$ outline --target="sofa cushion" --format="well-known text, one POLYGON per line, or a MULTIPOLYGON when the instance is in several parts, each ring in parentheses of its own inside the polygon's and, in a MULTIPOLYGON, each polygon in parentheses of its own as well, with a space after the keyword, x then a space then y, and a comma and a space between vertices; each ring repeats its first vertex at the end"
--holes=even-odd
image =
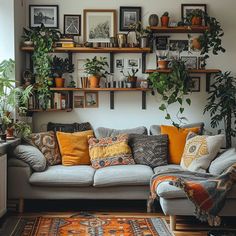
POLYGON ((143 126, 139 127, 130 129, 121 129, 123 130, 116 129, 112 129, 108 128, 100 127, 95 130, 95 134, 96 138, 111 137, 113 137, 122 134, 147 134, 147 128, 143 126))
POLYGON ((132 150, 133 157, 135 161, 136 164, 140 164, 147 165, 153 168, 160 166, 167 165, 168 149, 168 136, 166 135, 157 135, 153 136, 143 135, 142 135, 133 134, 129 135, 129 144, 132 150))
POLYGON ((29 180, 30 184, 38 186, 54 186, 67 187, 73 186, 71 187, 84 186, 91 186, 93 183, 93 179, 95 171, 91 166, 68 166, 57 165, 53 166, 50 166, 46 171, 42 172, 33 173, 30 178, 29 180))
POLYGON ((179 166, 181 165, 170 164, 169 165, 159 166, 155 168, 154 169, 154 173, 156 174, 163 171, 172 170, 177 170, 175 169, 180 170, 181 170, 183 169, 179 166))
POLYGON ((230 148, 232 149, 227 150, 221 154, 213 161, 212 162, 209 168, 209 173, 213 174, 214 175, 219 175, 223 173, 225 171, 231 166, 236 163, 236 152, 235 148, 230 148))
POLYGON ((148 166, 142 165, 128 165, 126 166, 113 166, 104 168, 97 170, 96 171, 94 177, 94 186, 97 187, 118 186, 122 186, 145 185, 149 185, 150 179, 153 174, 153 170, 148 166))
POLYGON ((36 147, 28 145, 18 145, 13 151, 14 156, 19 159, 27 163, 33 170, 38 172, 43 171, 45 170, 46 166, 46 159, 42 153, 36 147))

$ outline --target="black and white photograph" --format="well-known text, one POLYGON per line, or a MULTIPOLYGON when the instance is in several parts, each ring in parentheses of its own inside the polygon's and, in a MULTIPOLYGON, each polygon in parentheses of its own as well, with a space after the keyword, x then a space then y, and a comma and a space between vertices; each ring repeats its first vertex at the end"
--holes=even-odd
POLYGON ((98 108, 98 92, 85 92, 85 108, 98 108))
POLYGON ((85 42, 96 43, 109 43, 111 37, 115 37, 116 33, 116 10, 89 10, 85 9, 84 12, 84 40, 85 42))
POLYGON ((170 40, 169 43, 169 50, 172 51, 180 51, 180 52, 184 51, 188 51, 189 49, 189 41, 187 40, 170 40))
POLYGON ((134 68, 139 69, 140 67, 140 59, 127 59, 126 63, 126 67, 132 69, 130 68, 134 68))
POLYGON ((141 21, 141 7, 120 7, 120 31, 128 31, 130 30, 130 26, 136 24, 141 21))
POLYGON ((66 14, 68 15, 64 15, 64 34, 67 35, 74 35, 81 36, 81 15, 70 15, 66 14))
POLYGON ((168 40, 169 36, 159 36, 157 37, 156 38, 156 49, 159 50, 167 50, 168 40))
POLYGON ((198 57, 198 69, 205 69, 206 60, 205 59, 203 56, 199 56, 201 57, 198 57))
POLYGON ((199 9, 206 13, 207 13, 207 5, 205 4, 181 4, 181 14, 183 22, 184 20, 187 16, 189 14, 193 11, 199 9))
POLYGON ((198 77, 191 77, 191 81, 190 90, 192 92, 200 92, 201 88, 200 87, 200 79, 202 78, 198 77))
POLYGON ((198 61, 196 56, 183 56, 182 55, 181 60, 184 61, 186 69, 197 69, 198 62, 196 61, 198 61))
POLYGON ((29 27, 32 28, 40 26, 43 24, 48 28, 58 28, 59 26, 59 9, 58 5, 29 5, 29 27))
POLYGON ((123 69, 124 65, 124 59, 116 59, 115 64, 117 69, 121 69, 119 70, 123 69))

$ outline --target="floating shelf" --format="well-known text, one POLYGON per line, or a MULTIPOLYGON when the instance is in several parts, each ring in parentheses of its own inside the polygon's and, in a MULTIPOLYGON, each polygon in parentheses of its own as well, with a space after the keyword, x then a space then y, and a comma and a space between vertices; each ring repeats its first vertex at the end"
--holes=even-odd
POLYGON ((64 112, 62 111, 66 112, 70 112, 74 109, 71 108, 67 108, 69 109, 49 109, 45 110, 39 109, 29 109, 28 111, 29 113, 38 112, 64 112))
POLYGON ((189 26, 173 27, 160 27, 156 26, 158 27, 147 27, 151 30, 156 33, 203 33, 207 30, 210 29, 206 26, 189 26))

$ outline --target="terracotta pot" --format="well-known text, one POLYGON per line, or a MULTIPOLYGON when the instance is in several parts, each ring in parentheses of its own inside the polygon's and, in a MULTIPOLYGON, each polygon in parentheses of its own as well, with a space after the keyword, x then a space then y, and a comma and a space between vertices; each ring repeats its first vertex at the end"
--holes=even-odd
POLYGON ((161 26, 164 27, 168 27, 169 25, 169 17, 167 16, 162 16, 161 19, 161 26))
POLYGON ((6 133, 7 137, 14 137, 14 129, 12 126, 11 128, 7 128, 6 133))
POLYGON ((60 77, 56 78, 55 79, 55 84, 57 88, 63 88, 65 84, 65 79, 63 78, 58 78, 60 77))
POLYGON ((168 69, 168 67, 169 61, 165 60, 158 60, 158 68, 161 69, 168 69))
POLYGON ((194 39, 193 37, 191 44, 192 44, 191 48, 194 49, 199 50, 199 52, 202 48, 201 43, 200 43, 198 38, 196 36, 194 39))
POLYGON ((202 17, 198 17, 194 16, 191 21, 191 24, 194 26, 202 26, 202 17))
POLYGON ((89 76, 88 81, 89 79, 89 87, 92 88, 99 88, 100 86, 100 76, 96 76, 93 75, 89 76))

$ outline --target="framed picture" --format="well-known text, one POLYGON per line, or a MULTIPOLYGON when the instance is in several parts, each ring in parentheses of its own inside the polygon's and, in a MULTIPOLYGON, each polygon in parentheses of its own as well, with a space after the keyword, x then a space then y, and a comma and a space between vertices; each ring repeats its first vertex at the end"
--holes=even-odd
POLYGON ((205 63, 206 61, 204 57, 198 57, 198 69, 205 69, 205 63))
POLYGON ((156 37, 156 49, 159 50, 167 50, 167 48, 168 40, 169 36, 160 36, 156 37))
POLYGON ((67 35, 74 35, 81 36, 81 15, 64 15, 64 34, 67 35))
POLYGON ((136 24, 141 21, 141 7, 131 7, 121 6, 120 9, 120 31, 129 31, 130 29, 129 27, 134 24, 136 24))
POLYGON ((84 108, 84 96, 79 96, 75 95, 74 98, 74 108, 84 108))
POLYGON ((191 13, 194 10, 198 9, 202 10, 202 11, 207 13, 207 5, 205 4, 181 4, 181 15, 183 22, 185 18, 186 18, 187 14, 191 13))
POLYGON ((116 10, 95 10, 85 9, 84 12, 84 40, 85 42, 94 43, 109 43, 111 37, 115 37, 117 32, 116 10))
POLYGON ((197 69, 197 65, 198 65, 197 61, 198 61, 196 56, 183 56, 182 55, 181 60, 184 61, 186 68, 187 69, 197 69))
POLYGON ((188 51, 189 49, 189 41, 187 40, 170 40, 169 43, 169 47, 170 51, 188 51))
POLYGON ((121 70, 122 68, 123 70, 124 64, 124 59, 116 59, 115 62, 116 68, 121 70))
POLYGON ((200 92, 200 77, 191 77, 191 81, 190 90, 192 92, 200 92))
POLYGON ((29 5, 29 27, 32 28, 36 27, 41 26, 42 22, 45 26, 45 27, 52 28, 58 28, 59 26, 59 6, 57 5, 29 5))
POLYGON ((98 92, 85 92, 85 107, 88 108, 98 108, 98 92))
POLYGON ((138 59, 127 59, 127 65, 126 63, 127 68, 132 68, 139 69, 140 67, 140 60, 138 59))

